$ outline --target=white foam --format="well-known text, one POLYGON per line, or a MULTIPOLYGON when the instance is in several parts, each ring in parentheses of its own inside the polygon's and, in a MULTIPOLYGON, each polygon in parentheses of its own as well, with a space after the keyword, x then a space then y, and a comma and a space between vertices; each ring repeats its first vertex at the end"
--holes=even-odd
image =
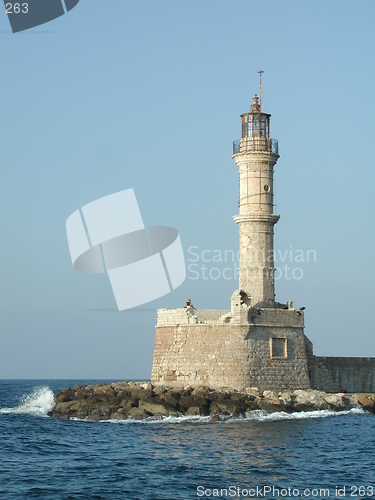
POLYGON ((325 410, 305 411, 289 413, 283 412, 278 412, 270 413, 264 410, 256 410, 248 412, 246 418, 236 419, 237 421, 241 420, 252 421, 258 421, 262 422, 267 421, 295 420, 306 419, 324 418, 331 417, 338 417, 350 414, 366 414, 361 408, 351 408, 353 409, 343 411, 325 410))
MULTIPOLYGON (((340 411, 326 410, 304 411, 291 413, 281 412, 270 413, 264 410, 255 410, 248 412, 246 417, 219 416, 219 422, 222 423, 266 422, 289 420, 297 420, 335 417, 339 417, 351 414, 366 414, 361 408, 353 408, 349 410, 340 411)), ((135 419, 131 418, 125 419, 110 419, 98 421, 101 423, 120 424, 163 424, 168 423, 177 424, 189 422, 200 424, 211 423, 211 416, 194 416, 180 415, 182 416, 154 417, 149 417, 145 419, 135 419)), ((73 417, 69 420, 82 421, 89 421, 89 418, 81 419, 73 417)))
POLYGON ((132 418, 124 419, 110 419, 101 422, 128 424, 131 423, 157 424, 158 423, 181 423, 190 422, 203 423, 207 423, 211 421, 211 417, 208 416, 179 415, 181 416, 174 416, 150 417, 143 419, 136 419, 132 418))
POLYGON ((5 414, 13 413, 16 414, 30 414, 38 416, 47 416, 47 414, 52 408, 54 404, 54 395, 52 391, 47 387, 35 387, 32 393, 23 395, 21 399, 21 404, 13 408, 6 408, 0 409, 0 413, 5 414))

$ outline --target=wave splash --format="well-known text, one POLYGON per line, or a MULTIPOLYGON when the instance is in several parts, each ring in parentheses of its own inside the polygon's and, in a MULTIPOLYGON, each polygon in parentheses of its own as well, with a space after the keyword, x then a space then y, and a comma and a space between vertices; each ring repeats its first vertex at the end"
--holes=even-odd
POLYGON ((54 404, 54 395, 49 387, 44 386, 44 387, 35 387, 32 393, 23 395, 21 399, 21 404, 16 406, 13 408, 6 408, 0 409, 0 414, 8 414, 12 413, 15 414, 29 414, 37 416, 47 416, 48 413, 52 408, 54 404))

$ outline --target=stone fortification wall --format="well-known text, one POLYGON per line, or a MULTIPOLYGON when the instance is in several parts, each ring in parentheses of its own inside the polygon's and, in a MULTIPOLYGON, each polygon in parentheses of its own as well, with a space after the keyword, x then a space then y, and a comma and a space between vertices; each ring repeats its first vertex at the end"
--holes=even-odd
POLYGON ((345 390, 351 393, 370 393, 375 391, 375 358, 337 357, 322 357, 314 356, 311 374, 311 385, 313 389, 322 390, 326 392, 338 392, 345 390))
POLYGON ((261 391, 268 390, 284 391, 285 390, 306 389, 310 388, 309 369, 308 362, 312 347, 310 342, 305 336, 302 329, 298 329, 292 330, 287 327, 283 328, 278 326, 274 329, 267 327, 254 328, 250 330, 247 340, 247 347, 251 354, 249 366, 249 377, 252 386, 258 387, 261 391), (285 355, 283 356, 279 349, 275 353, 275 341, 285 341, 285 355))
POLYGON ((183 309, 158 311, 153 367, 151 379, 154 384, 179 387, 190 386, 208 386, 213 388, 226 387, 237 389, 256 387, 260 390, 272 389, 276 390, 305 389, 310 388, 309 370, 309 361, 312 355, 312 345, 303 333, 303 314, 294 310, 271 309, 249 311, 249 322, 241 321, 241 316, 245 309, 236 304, 239 308, 238 315, 235 309, 231 311, 187 311, 183 309))
POLYGON ((247 333, 247 328, 239 325, 196 325, 184 325, 157 327, 156 334, 153 366, 151 378, 152 382, 158 385, 181 387, 187 386, 232 387, 249 387, 248 367, 249 363, 248 353, 244 349, 244 339, 247 333))

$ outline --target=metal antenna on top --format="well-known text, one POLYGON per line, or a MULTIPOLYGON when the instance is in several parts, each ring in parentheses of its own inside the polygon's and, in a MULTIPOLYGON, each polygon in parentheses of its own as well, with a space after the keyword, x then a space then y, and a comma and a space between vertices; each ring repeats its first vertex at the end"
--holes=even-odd
POLYGON ((260 76, 260 111, 261 111, 262 95, 262 75, 264 72, 263 70, 259 70, 258 72, 260 76))

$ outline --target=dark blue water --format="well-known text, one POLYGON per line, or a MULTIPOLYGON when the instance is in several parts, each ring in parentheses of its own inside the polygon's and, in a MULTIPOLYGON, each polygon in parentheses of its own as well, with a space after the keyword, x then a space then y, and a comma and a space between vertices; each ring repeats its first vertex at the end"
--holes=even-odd
POLYGON ((322 412, 307 414, 273 416, 257 415, 250 419, 211 423, 205 418, 133 422, 101 422, 67 421, 49 418, 45 414, 52 402, 52 392, 77 383, 89 383, 94 381, 28 381, 0 381, 0 500, 15 499, 130 499, 171 500, 207 498, 375 498, 375 416, 354 412, 338 415, 322 412), (338 486, 341 497, 336 494, 338 486))

